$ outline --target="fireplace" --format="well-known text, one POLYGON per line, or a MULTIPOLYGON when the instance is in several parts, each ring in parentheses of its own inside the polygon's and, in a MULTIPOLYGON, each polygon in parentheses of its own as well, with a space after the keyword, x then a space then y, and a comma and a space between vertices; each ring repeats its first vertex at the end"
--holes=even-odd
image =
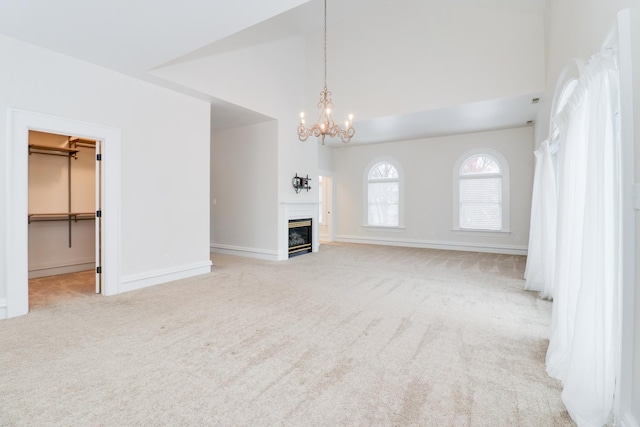
POLYGON ((288 234, 289 238, 288 253, 289 258, 309 252, 312 252, 312 218, 306 219, 297 219, 289 220, 288 225, 289 232, 288 234))

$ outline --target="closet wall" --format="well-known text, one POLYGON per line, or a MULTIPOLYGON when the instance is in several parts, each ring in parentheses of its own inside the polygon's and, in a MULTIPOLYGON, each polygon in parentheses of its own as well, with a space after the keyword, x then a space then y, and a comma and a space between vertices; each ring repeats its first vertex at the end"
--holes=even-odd
MULTIPOLYGON (((29 214, 95 213, 95 148, 77 146, 77 158, 64 156, 33 153, 29 155, 28 171, 29 175, 29 214), (69 187, 69 171, 72 185, 69 187)), ((28 257, 30 278, 81 271, 95 268, 95 219, 85 219, 71 222, 63 220, 47 221, 31 221, 29 225, 28 257)), ((69 136, 29 131, 29 145, 69 148, 69 136)))

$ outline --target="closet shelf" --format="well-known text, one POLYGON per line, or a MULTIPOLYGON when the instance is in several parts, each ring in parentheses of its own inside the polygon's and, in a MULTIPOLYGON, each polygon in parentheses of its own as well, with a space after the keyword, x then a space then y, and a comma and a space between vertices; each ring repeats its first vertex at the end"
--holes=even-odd
POLYGON ((53 155, 71 157, 77 158, 78 149, 72 148, 58 147, 37 145, 33 144, 29 144, 29 154, 38 154, 53 155))
POLYGON ((83 147, 96 149, 96 141, 94 140, 84 138, 76 137, 70 137, 69 141, 68 142, 70 148, 83 147))
POLYGON ((46 213, 32 213, 28 214, 28 225, 34 222, 57 221, 64 221, 68 223, 68 247, 72 248, 72 223, 84 220, 93 220, 97 217, 95 212, 71 212, 72 206, 71 158, 78 159, 77 154, 80 150, 79 147, 87 147, 96 148, 96 141, 89 140, 84 138, 69 136, 67 141, 68 147, 58 147, 33 144, 29 144, 29 154, 41 154, 61 156, 67 157, 67 198, 68 204, 67 208, 68 212, 46 213))
POLYGON ((67 213, 48 213, 28 214, 28 223, 44 221, 72 221, 87 220, 91 220, 95 219, 95 212, 71 212, 67 213))

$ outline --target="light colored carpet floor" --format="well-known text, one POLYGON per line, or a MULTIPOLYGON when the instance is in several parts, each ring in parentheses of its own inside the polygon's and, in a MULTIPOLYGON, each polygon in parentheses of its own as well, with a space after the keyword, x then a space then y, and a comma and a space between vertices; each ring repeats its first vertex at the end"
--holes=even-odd
POLYGON ((204 426, 558 426, 573 425, 560 400, 560 384, 546 375, 544 364, 551 304, 522 289, 525 257, 348 244, 322 245, 319 253, 303 255, 283 262, 269 262, 214 254, 213 273, 111 297, 79 292, 66 292, 67 298, 32 301, 30 314, 0 322, 0 425, 5 426, 204 426))

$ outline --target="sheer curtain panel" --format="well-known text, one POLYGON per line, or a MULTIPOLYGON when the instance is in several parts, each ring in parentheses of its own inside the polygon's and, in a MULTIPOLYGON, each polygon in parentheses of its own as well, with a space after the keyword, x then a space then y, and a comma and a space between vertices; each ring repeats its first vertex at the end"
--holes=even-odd
POLYGON ((526 284, 525 290, 540 291, 541 298, 548 299, 553 299, 554 278, 555 274, 556 239, 557 211, 556 179, 553 161, 553 155, 549 140, 545 140, 535 152, 536 163, 534 177, 530 231, 530 235, 527 262, 525 273, 526 284))
POLYGON ((569 413, 579 426, 602 426, 608 421, 613 406, 619 345, 618 294, 621 284, 621 248, 620 139, 616 123, 619 106, 619 84, 615 50, 608 49, 592 57, 567 105, 554 119, 559 129, 558 203, 554 298, 547 362, 548 374, 563 381, 562 399, 569 413))

